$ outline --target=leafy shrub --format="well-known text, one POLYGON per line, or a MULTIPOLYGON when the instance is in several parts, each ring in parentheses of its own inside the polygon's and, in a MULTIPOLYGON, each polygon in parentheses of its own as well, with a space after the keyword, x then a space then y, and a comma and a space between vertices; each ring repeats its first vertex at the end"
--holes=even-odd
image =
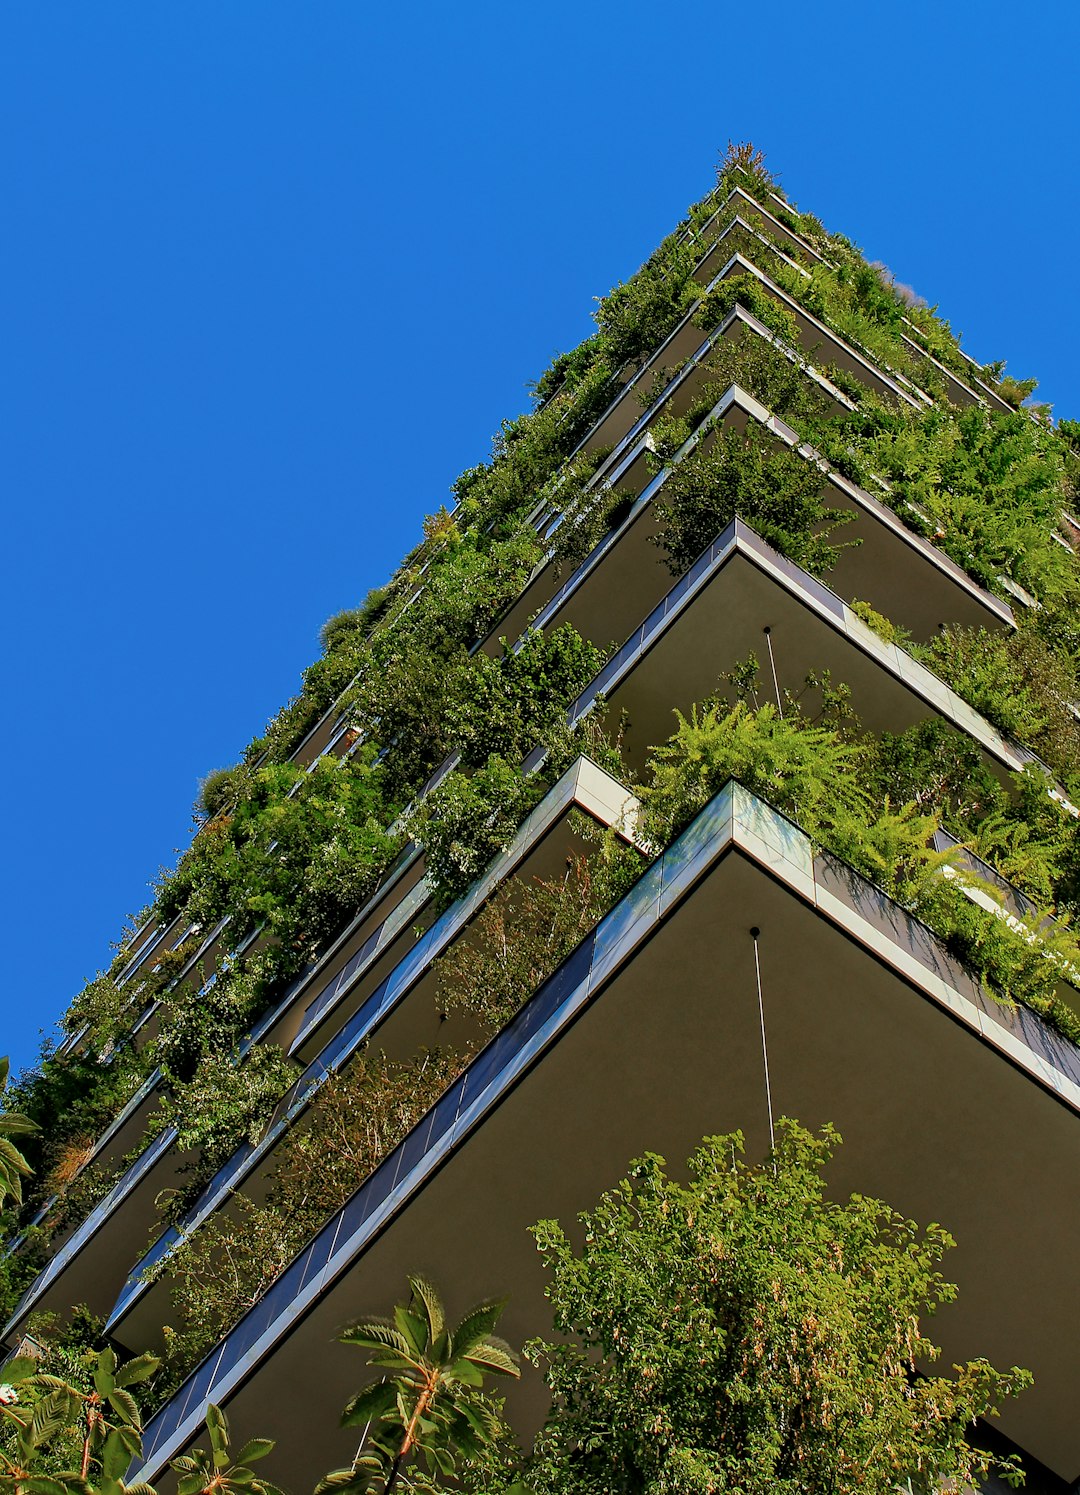
POLYGON ((553 630, 529 632, 515 651, 504 645, 502 657, 494 661, 481 652, 472 659, 467 687, 448 708, 447 718, 450 735, 460 746, 464 766, 480 765, 494 755, 509 759, 524 757, 536 744, 545 730, 587 686, 601 668, 604 656, 600 649, 583 639, 571 625, 565 624, 553 630))
POLYGON ((233 801, 237 792, 238 779, 243 770, 236 766, 214 770, 200 781, 196 810, 206 820, 211 820, 225 811, 233 801))
POLYGON ((656 543, 666 551, 672 572, 681 574, 737 515, 785 555, 818 575, 835 564, 841 547, 830 542, 833 529, 853 519, 852 511, 829 508, 822 503, 823 477, 816 467, 752 422, 743 433, 723 427, 671 470, 655 502, 657 517, 656 543))
POLYGON ((756 277, 747 272, 727 277, 703 297, 694 314, 694 322, 705 331, 712 331, 738 303, 789 345, 797 347, 799 340, 797 324, 791 311, 766 289, 756 277))
POLYGON ((562 878, 509 881, 485 906, 469 930, 468 937, 458 940, 436 963, 438 1003, 446 1013, 462 1012, 478 1020, 487 1034, 495 1034, 569 954, 640 873, 644 858, 609 835, 593 855, 571 857, 562 878))
POLYGON ((1016 632, 1008 634, 946 626, 930 643, 917 650, 920 656, 971 705, 1006 734, 1033 747, 1049 766, 1066 778, 1075 778, 1080 761, 1080 724, 1069 705, 1080 693, 1075 670, 1050 650, 1033 627, 1023 621, 1016 632))
POLYGON ((174 1087, 159 1108, 158 1124, 177 1127, 177 1146, 184 1151, 198 1149, 198 1165, 188 1169, 189 1183, 172 1205, 172 1212, 177 1214, 204 1183, 210 1179, 243 1141, 257 1142, 280 1099, 298 1075, 298 1067, 274 1044, 257 1044, 241 1056, 232 1050, 215 1048, 204 1052, 192 1077, 186 1084, 174 1087))
MULTIPOLYGON (((658 845, 666 843, 732 777, 796 820, 816 843, 837 854, 926 921, 987 988, 1005 1003, 1022 1001, 1075 1041, 1080 1041, 1080 1022, 1055 993, 1064 971, 1080 969, 1080 949, 1066 926, 1047 932, 1036 917, 1027 929, 1017 930, 965 896, 963 883, 976 883, 983 892, 995 893, 967 872, 946 879, 938 875, 951 858, 933 851, 930 844, 940 818, 937 806, 874 797, 874 792, 925 753, 934 735, 892 739, 882 751, 875 743, 846 740, 836 729, 815 725, 795 710, 782 719, 770 703, 754 711, 743 699, 732 705, 712 700, 679 721, 670 742, 655 750, 648 766, 651 780, 641 791, 646 803, 646 829, 658 845)), ((958 765, 950 765, 939 793, 944 799, 955 783, 958 765)))
POLYGON ((745 1163, 742 1133, 706 1138, 688 1163, 688 1183, 669 1177, 662 1158, 648 1154, 576 1224, 573 1242, 555 1220, 542 1221, 533 1229, 550 1281, 554 1336, 527 1346, 528 1358, 545 1361, 552 1406, 535 1446, 526 1483, 540 1495, 627 1495, 640 1491, 766 1495, 807 1490, 842 1495, 893 1495, 897 1488, 981 1488, 986 1471, 1003 1465, 967 1442, 972 1421, 1031 1383, 1026 1371, 998 1372, 984 1359, 953 1367, 950 1375, 912 1377, 911 1366, 932 1364, 938 1354, 922 1323, 956 1294, 937 1269, 952 1240, 939 1225, 921 1228, 880 1201, 859 1195, 837 1200, 823 1174, 840 1139, 829 1127, 816 1136, 784 1118, 772 1153, 759 1165, 745 1163))
POLYGON ((857 745, 841 741, 835 732, 812 724, 795 714, 782 718, 773 704, 754 710, 743 700, 733 705, 715 699, 693 707, 689 718, 676 711, 678 726, 670 740, 654 750, 648 764, 649 781, 642 791, 646 805, 645 826, 649 839, 662 846, 681 830, 731 777, 788 814, 797 808, 800 821, 808 830, 824 825, 826 815, 864 813, 868 800, 857 773, 864 754, 857 745))
POLYGON ((418 804, 407 820, 408 833, 425 849, 427 875, 432 886, 436 907, 446 907, 463 894, 493 857, 510 845, 521 821, 543 791, 543 783, 535 776, 524 778, 517 766, 494 754, 472 776, 454 770, 418 804))
POLYGON ((370 626, 369 615, 365 607, 340 611, 325 621, 319 632, 319 641, 324 653, 331 653, 340 648, 350 648, 355 649, 365 636, 370 626))
POLYGON ((309 1119, 290 1131, 273 1164, 267 1201, 258 1205, 240 1193, 183 1242, 162 1264, 169 1277, 176 1320, 167 1332, 169 1385, 176 1387, 199 1358, 253 1305, 325 1219, 344 1202, 421 1117, 460 1072, 467 1058, 450 1051, 430 1050, 402 1063, 380 1054, 359 1056, 343 1074, 329 1076, 322 1086, 309 1119))

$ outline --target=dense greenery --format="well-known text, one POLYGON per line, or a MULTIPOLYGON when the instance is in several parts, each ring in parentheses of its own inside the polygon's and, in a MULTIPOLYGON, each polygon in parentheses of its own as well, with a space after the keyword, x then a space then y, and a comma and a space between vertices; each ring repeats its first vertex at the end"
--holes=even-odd
POLYGON ((644 864, 643 854, 607 835, 594 855, 570 857, 563 877, 552 879, 511 880, 490 899, 473 923, 469 939, 456 942, 437 962, 439 1005, 448 1014, 463 1013, 478 1021, 488 1036, 499 1031, 522 1004, 562 962, 635 879, 644 864))
POLYGON ((687 1185, 670 1178, 660 1157, 647 1156, 580 1221, 574 1244, 557 1222, 541 1222, 535 1235, 548 1272, 556 1338, 535 1341, 528 1353, 545 1364, 554 1404, 529 1465, 529 1484, 540 1495, 617 1495, 645 1490, 684 1495, 827 1495, 891 1495, 900 1488, 924 1493, 978 1483, 995 1461, 968 1443, 972 1420, 989 1415, 1031 1381, 1022 1370, 1000 1372, 981 1359, 957 1367, 955 1376, 913 1375, 938 1355, 922 1321, 955 1294, 937 1268, 952 1240, 938 1225, 922 1230, 880 1201, 856 1194, 843 1201, 828 1197, 823 1172, 839 1139, 828 1128, 819 1137, 781 1121, 776 1151, 759 1166, 744 1162, 742 1134, 708 1138, 690 1160, 687 1185))
POLYGON ((291 1129, 269 1168, 267 1200, 256 1204, 239 1192, 164 1261, 157 1275, 167 1273, 171 1299, 166 1337, 167 1357, 159 1393, 175 1387, 205 1352, 254 1304, 305 1243, 408 1132, 461 1070, 472 1054, 448 1048, 421 1052, 409 1061, 395 1061, 378 1052, 362 1054, 342 1073, 329 1076, 311 1114, 291 1129))
POLYGON ((767 541, 809 571, 819 574, 834 567, 839 550, 832 541, 831 530, 855 517, 852 512, 823 505, 821 475, 815 467, 754 423, 744 432, 720 429, 671 471, 657 501, 658 528, 656 538, 677 573, 685 569, 736 515, 748 523, 767 541))
MULTIPOLYGON (((440 1017, 466 1017, 455 1029, 460 1041, 401 1060, 369 1048, 322 1082, 307 1112, 288 1130, 265 1172, 265 1201, 257 1204, 240 1194, 173 1250, 154 1272, 167 1277, 171 1299, 166 1368, 159 1387, 175 1385, 208 1348, 259 1298, 306 1241, 354 1192, 464 1068, 484 1041, 499 1028, 633 881, 644 863, 641 855, 609 834, 599 839, 591 854, 575 858, 562 879, 513 884, 496 895, 479 914, 469 940, 456 942, 437 964, 436 1008, 440 1017)), ((192 1199, 190 1187, 170 1204, 174 1216, 192 1199)), ((581 833, 592 836, 582 816, 581 833)))
MULTIPOLYGON (((53 1231, 72 1224, 101 1197, 126 1160, 95 1158, 94 1141, 155 1067, 162 1072, 151 1130, 172 1123, 193 1162, 163 1212, 175 1219, 240 1140, 257 1138, 297 1071, 273 1046, 241 1046, 253 1020, 305 973, 381 883, 409 836, 422 847, 437 909, 465 890, 580 750, 625 779, 618 738, 595 712, 569 734, 564 710, 596 674, 610 640, 583 640, 569 625, 490 648, 502 616, 548 556, 558 569, 581 561, 637 497, 594 480, 606 453, 577 449, 594 420, 685 316, 705 335, 739 304, 764 324, 775 342, 746 331, 717 341, 704 361, 692 407, 677 418, 663 408, 649 424, 656 463, 669 469, 656 506, 658 561, 680 572, 736 513, 799 565, 827 576, 845 539, 817 466, 761 429, 702 428, 721 393, 736 382, 786 421, 837 471, 877 493, 988 588, 1022 587, 1035 603, 1009 635, 950 628, 919 649, 867 603, 863 616, 924 660, 1001 730, 1033 747, 1074 798, 1080 797, 1077 717, 1080 583, 1064 507, 1075 506, 1080 478, 1078 423, 1050 424, 1047 414, 951 404, 946 370, 971 388, 975 375, 947 326, 930 309, 907 304, 885 274, 810 217, 774 200, 774 184, 753 152, 733 150, 716 186, 632 279, 599 302, 596 333, 540 377, 533 408, 500 430, 490 458, 454 484, 456 506, 428 518, 421 542, 386 585, 327 623, 301 690, 235 764, 202 781, 191 847, 157 885, 151 919, 195 928, 183 944, 122 981, 130 945, 76 998, 63 1022, 76 1047, 45 1056, 15 1087, 16 1104, 39 1129, 24 1144, 36 1175, 14 1228, 54 1195, 53 1209, 4 1263, 0 1289, 8 1309, 41 1265, 53 1231), (734 222, 725 198, 738 184, 822 257, 733 229, 725 238, 790 298, 934 402, 889 400, 834 364, 828 348, 808 349, 792 308, 746 272, 705 288, 694 279, 707 238, 734 222), (328 712, 349 729, 331 754, 297 749, 328 712), (529 517, 542 508, 566 514, 550 542, 539 537, 529 517), (541 770, 524 777, 520 762, 537 743, 547 750, 541 770), (838 401, 807 376, 813 363, 845 393, 838 401), (456 766, 428 793, 428 780, 452 758, 456 766), (152 1008, 155 1020, 132 1039, 134 1021, 152 1008)), ((1080 1028, 1058 987, 1077 955, 1067 918, 1080 908, 1078 824, 1049 797, 1046 778, 1029 771, 1006 793, 981 765, 974 743, 937 723, 870 740, 830 688, 780 714, 755 700, 752 669, 737 687, 680 720, 672 743, 656 746, 645 785, 648 838, 660 848, 730 775, 740 779, 927 921, 999 998, 1027 1003, 1077 1042, 1080 1028), (970 900, 927 843, 943 825, 1034 900, 1029 939, 970 900)), ((617 897, 640 863, 608 846, 553 883, 505 888, 479 916, 476 941, 453 948, 439 969, 442 1010, 475 1023, 469 1040, 395 1060, 370 1051, 330 1078, 276 1153, 263 1203, 236 1198, 168 1260, 174 1319, 164 1390, 258 1295, 469 1061, 478 1036, 494 1032, 617 897)), ((638 383, 651 405, 676 369, 656 365, 638 383)), ((768 240, 775 230, 743 204, 738 210, 768 240)), ((1015 403, 1024 385, 1004 380, 999 392, 1015 403)))
MULTIPOLYGON (((689 1185, 668 1178, 661 1157, 646 1156, 586 1215, 580 1251, 555 1221, 541 1221, 533 1231, 549 1274, 555 1339, 537 1338, 527 1350, 545 1365, 552 1406, 530 1453, 517 1449, 498 1400, 485 1393, 485 1376, 519 1376, 517 1355, 493 1333, 505 1304, 482 1302, 451 1329, 437 1290, 424 1277, 409 1278, 410 1296, 388 1319, 362 1320, 339 1337, 364 1351, 378 1375, 349 1400, 340 1423, 364 1429, 352 1463, 320 1479, 314 1495, 392 1495, 399 1485, 433 1495, 453 1488, 511 1495, 650 1489, 704 1495, 726 1490, 842 1495, 847 1490, 926 1491, 981 1479, 993 1468, 1011 1483, 1023 1476, 1015 1458, 995 1459, 970 1440, 970 1428, 1031 1382, 1023 1370, 998 1371, 983 1359, 955 1367, 953 1378, 916 1373, 938 1357, 921 1321, 956 1294, 937 1268, 952 1241, 938 1225, 923 1230, 878 1200, 855 1194, 845 1202, 826 1197, 824 1170, 839 1139, 828 1127, 818 1137, 782 1118, 776 1148, 756 1167, 742 1161, 742 1134, 706 1139, 690 1161, 689 1185)), ((142 1392, 161 1370, 156 1356, 140 1355, 121 1364, 109 1346, 74 1353, 39 1347, 37 1354, 8 1359, 0 1395, 0 1487, 10 1495, 156 1495, 149 1485, 126 1486, 125 1470, 142 1452, 142 1392)), ((273 1453, 274 1441, 258 1437, 235 1449, 225 1412, 211 1403, 204 1414, 210 1450, 195 1448, 170 1462, 179 1495, 282 1495, 254 1466, 273 1453)), ((86 1322, 86 1338, 98 1338, 101 1326, 86 1322)))
POLYGON ((1076 894, 1075 866, 1080 849, 1080 826, 1050 803, 1035 774, 1020 776, 1019 797, 1041 797, 1041 834, 1016 835, 1010 828, 1022 823, 1003 791, 970 753, 967 738, 933 723, 881 738, 863 734, 849 712, 836 724, 811 718, 790 699, 782 717, 774 705, 717 698, 681 717, 672 739, 653 753, 649 782, 639 790, 646 802, 645 830, 657 844, 665 844, 732 777, 796 820, 817 844, 838 855, 929 924, 948 946, 1002 1002, 1027 1004, 1075 1042, 1080 1042, 1080 1017, 1058 989, 1069 972, 1080 973, 1080 948, 1068 928, 1076 894), (1012 925, 965 895, 967 887, 1000 902, 1000 893, 963 864, 931 849, 933 832, 944 823, 1036 900, 1031 916, 1012 925), (950 877, 939 875, 949 862, 950 877))

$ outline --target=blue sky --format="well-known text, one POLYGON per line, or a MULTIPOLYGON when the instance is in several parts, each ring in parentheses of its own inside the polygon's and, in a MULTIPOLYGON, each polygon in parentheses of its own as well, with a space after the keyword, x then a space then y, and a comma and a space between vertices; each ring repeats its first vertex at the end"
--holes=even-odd
POLYGON ((1077 290, 1080 6, 1063 0, 1021 10, 998 3, 803 6, 778 0, 758 13, 701 4, 577 3, 374 6, 359 0, 171 0, 7 0, 1 9, 0 480, 6 516, 3 612, 7 773, 2 1051, 24 1065, 73 992, 110 958, 109 942, 187 837, 198 778, 232 760, 295 688, 324 619, 384 580, 459 471, 483 458, 500 420, 526 407, 528 381, 589 331, 592 299, 629 274, 710 182, 727 139, 753 139, 793 196, 944 310, 978 359, 1006 358, 1015 376, 1036 375, 1059 415, 1079 417, 1077 290))

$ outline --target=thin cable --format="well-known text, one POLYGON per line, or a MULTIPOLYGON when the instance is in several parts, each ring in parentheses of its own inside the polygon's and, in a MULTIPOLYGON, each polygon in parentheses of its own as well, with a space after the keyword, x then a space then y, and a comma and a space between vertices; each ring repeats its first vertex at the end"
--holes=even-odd
MULTIPOLYGON (((779 685, 771 637, 771 626, 766 626, 763 630, 766 639, 772 676, 778 711, 778 717, 782 723, 784 720, 783 703, 779 685)), ((797 800, 793 798, 792 807, 794 819, 799 823, 799 810, 797 800)))
POLYGON ((779 715, 781 722, 784 718, 783 705, 778 680, 771 638, 771 628, 767 626, 763 631, 765 635, 767 644, 770 664, 779 715))
POLYGON ((761 931, 755 927, 750 930, 754 945, 755 967, 764 1071, 770 1142, 770 1151, 775 1152, 775 1140, 773 1111, 762 988, 758 939, 761 931))

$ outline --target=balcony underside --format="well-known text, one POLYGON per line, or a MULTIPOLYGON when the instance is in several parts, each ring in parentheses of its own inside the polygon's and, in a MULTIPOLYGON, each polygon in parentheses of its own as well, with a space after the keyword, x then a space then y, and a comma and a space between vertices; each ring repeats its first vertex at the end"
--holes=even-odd
POLYGON ((760 698, 773 699, 769 642, 781 691, 801 692, 808 673, 830 670, 833 683, 851 687, 853 709, 871 733, 897 732, 935 715, 972 736, 1003 783, 1032 756, 1007 741, 941 681, 902 650, 881 640, 829 588, 772 550, 747 526, 735 520, 674 586, 606 666, 570 714, 579 716, 599 693, 606 697, 614 721, 624 709, 630 716, 623 746, 633 771, 642 772, 651 747, 666 740, 675 728, 674 708, 686 712, 692 704, 725 687, 722 676, 754 652, 762 667, 758 682, 760 698))
MULTIPOLYGON (((751 1159, 765 1152, 767 1122, 750 927, 758 926, 775 1111, 813 1126, 832 1121, 847 1140, 830 1172, 833 1190, 875 1193, 915 1220, 942 1222, 960 1241, 946 1265, 961 1294, 931 1325, 947 1364, 976 1355, 1033 1369, 1036 1388, 1008 1408, 1001 1425, 1011 1438, 1066 1479, 1080 1471, 1074 1344, 1080 1331, 1080 1300, 1070 1288, 1080 1218, 1080 1195, 1068 1186, 1080 1162, 1080 1055, 1029 1014, 1007 1015, 986 1000, 924 930, 848 869, 812 853, 801 833, 738 789, 724 792, 490 1047, 472 1091, 448 1096, 446 1131, 437 1110, 371 1181, 366 1205, 359 1195, 279 1285, 148 1430, 147 1478, 194 1433, 205 1397, 225 1403, 240 1438, 270 1429, 281 1438, 273 1478, 298 1486, 353 1453, 354 1437, 336 1430, 334 1412, 359 1385, 360 1358, 332 1341, 351 1319, 386 1310, 402 1293, 406 1271, 425 1271, 446 1288, 451 1313, 492 1292, 510 1295, 504 1330, 517 1343, 548 1322, 541 1271, 527 1227, 551 1215, 569 1224, 645 1150, 661 1151, 677 1169, 702 1135, 742 1127, 751 1159)), ((546 1394, 536 1372, 529 1370, 509 1398, 510 1415, 526 1437, 542 1417, 546 1394)))

